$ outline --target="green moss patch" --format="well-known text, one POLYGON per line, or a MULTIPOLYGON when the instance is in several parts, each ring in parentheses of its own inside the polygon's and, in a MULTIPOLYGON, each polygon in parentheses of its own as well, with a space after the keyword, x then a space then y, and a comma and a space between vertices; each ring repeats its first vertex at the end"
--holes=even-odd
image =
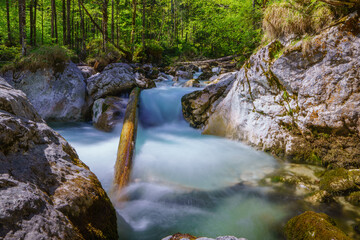
POLYGON ((317 213, 310 211, 306 212, 293 218, 288 221, 285 227, 285 235, 287 239, 291 240, 295 239, 300 240, 323 240, 327 239, 346 240, 351 240, 343 231, 336 227, 336 222, 327 215, 323 213, 317 213))

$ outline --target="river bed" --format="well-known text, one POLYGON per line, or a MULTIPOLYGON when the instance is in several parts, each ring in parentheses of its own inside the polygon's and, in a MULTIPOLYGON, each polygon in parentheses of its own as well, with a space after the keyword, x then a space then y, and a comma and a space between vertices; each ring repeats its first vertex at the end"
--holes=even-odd
MULTIPOLYGON (((258 181, 278 167, 279 163, 269 155, 238 142, 212 136, 202 135, 200 131, 189 127, 182 117, 180 100, 183 95, 197 89, 164 86, 159 88, 142 91, 140 101, 139 126, 137 136, 136 151, 130 185, 123 190, 129 198, 127 202, 119 203, 113 200, 118 216, 120 238, 127 240, 157 240, 177 232, 188 233, 197 236, 215 237, 222 235, 231 235, 252 239, 281 239, 281 225, 289 215, 289 206, 282 201, 275 201, 269 197, 270 188, 258 186, 258 181)), ((113 179, 117 148, 121 129, 121 124, 111 133, 101 132, 92 127, 91 123, 54 124, 53 126, 76 150, 80 157, 98 177, 106 191, 110 191, 113 179)))

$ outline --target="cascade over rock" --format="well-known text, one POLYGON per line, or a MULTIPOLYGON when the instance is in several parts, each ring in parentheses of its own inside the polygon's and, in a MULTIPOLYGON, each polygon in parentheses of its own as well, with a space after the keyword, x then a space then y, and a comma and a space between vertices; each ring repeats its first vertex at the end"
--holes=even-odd
MULTIPOLYGON (((351 168, 360 166, 359 156, 360 152, 360 24, 358 13, 354 13, 342 22, 323 31, 312 38, 294 42, 284 46, 278 41, 274 41, 269 44, 250 57, 237 74, 237 78, 225 98, 218 103, 209 118, 201 118, 199 123, 194 124, 190 121, 193 126, 200 127, 204 126, 204 133, 217 135, 239 140, 281 156, 285 155, 296 161, 304 161, 327 166, 351 168)), ((202 108, 212 102, 201 97, 209 90, 205 88, 202 92, 194 93, 184 97, 184 100, 201 101, 205 102, 190 110, 187 109, 188 104, 184 104, 185 119, 198 117, 197 112, 203 112, 202 108)))
POLYGON ((0 205, 0 239, 117 239, 117 231, 115 210, 97 178, 79 159, 74 149, 57 133, 45 123, 27 100, 25 94, 19 90, 14 89, 0 77, 0 205))
POLYGON ((82 73, 74 63, 71 62, 66 64, 66 66, 63 72, 57 72, 53 69, 39 69, 35 72, 27 71, 10 73, 5 74, 6 79, 13 87, 22 91, 26 94, 29 100, 43 119, 51 121, 78 121, 84 118, 84 115, 86 111, 86 104, 85 100, 86 92, 86 86, 82 73))

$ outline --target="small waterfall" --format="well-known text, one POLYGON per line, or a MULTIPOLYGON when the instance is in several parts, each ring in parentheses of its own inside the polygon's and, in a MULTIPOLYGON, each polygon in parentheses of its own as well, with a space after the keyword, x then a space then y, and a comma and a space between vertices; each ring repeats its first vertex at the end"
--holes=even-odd
POLYGON ((142 91, 140 98, 140 122, 142 126, 146 128, 151 127, 163 125, 169 123, 181 122, 184 121, 182 113, 181 100, 182 96, 195 90, 199 90, 200 89, 189 88, 167 87, 161 87, 159 88, 146 90, 142 91))

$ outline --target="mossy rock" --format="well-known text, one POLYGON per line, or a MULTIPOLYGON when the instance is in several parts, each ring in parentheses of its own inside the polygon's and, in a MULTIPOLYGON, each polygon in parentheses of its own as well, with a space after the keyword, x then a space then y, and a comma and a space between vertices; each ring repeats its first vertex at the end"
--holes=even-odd
POLYGON ((327 215, 323 213, 319 213, 308 211, 304 213, 293 218, 288 221, 285 227, 285 233, 286 239, 291 240, 331 240, 351 240, 343 231, 336 227, 336 222, 327 215))
POLYGON ((346 197, 346 200, 355 206, 360 206, 360 191, 356 191, 358 192, 354 192, 350 194, 350 195, 346 197))
POLYGON ((338 168, 340 169, 331 170, 326 172, 320 181, 320 188, 332 194, 339 195, 346 194, 353 191, 357 189, 356 181, 357 182, 358 181, 360 172, 359 171, 355 171, 347 170, 343 168, 338 168))

